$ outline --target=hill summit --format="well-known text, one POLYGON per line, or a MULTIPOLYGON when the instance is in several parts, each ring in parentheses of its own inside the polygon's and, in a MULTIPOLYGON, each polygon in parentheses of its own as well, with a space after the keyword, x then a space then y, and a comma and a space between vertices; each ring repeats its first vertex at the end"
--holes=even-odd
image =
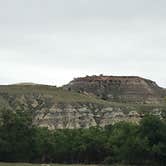
POLYGON ((99 98, 110 101, 122 102, 147 103, 160 103, 165 94, 166 94, 164 89, 158 86, 154 81, 136 76, 110 76, 98 75, 100 76, 92 75, 94 76, 89 76, 76 78, 70 82, 70 83, 63 87, 67 88, 65 89, 76 91, 82 93, 87 93, 92 94, 99 97, 99 98))

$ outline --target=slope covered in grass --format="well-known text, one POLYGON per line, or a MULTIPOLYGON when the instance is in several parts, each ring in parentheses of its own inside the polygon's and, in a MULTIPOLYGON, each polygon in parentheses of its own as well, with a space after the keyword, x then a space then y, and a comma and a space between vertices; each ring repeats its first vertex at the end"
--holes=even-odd
POLYGON ((0 96, 2 96, 5 94, 7 94, 11 96, 15 96, 26 95, 26 96, 31 95, 42 95, 46 97, 50 97, 54 99, 58 102, 68 103, 79 102, 97 103, 100 104, 107 104, 109 103, 99 99, 96 98, 96 97, 89 95, 82 94, 65 90, 61 88, 58 88, 54 86, 42 85, 35 84, 33 85, 29 85, 20 84, 16 85, 1 85, 0 88, 0 96))

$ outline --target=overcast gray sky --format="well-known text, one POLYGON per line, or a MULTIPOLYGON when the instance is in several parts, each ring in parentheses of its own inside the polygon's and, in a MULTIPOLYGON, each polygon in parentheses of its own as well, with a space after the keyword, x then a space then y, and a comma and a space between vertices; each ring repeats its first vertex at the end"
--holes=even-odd
POLYGON ((58 85, 66 84, 74 77, 97 74, 114 75, 136 75, 148 78, 154 80, 161 86, 166 87, 166 1, 164 0, 0 0, 0 84, 6 84, 20 82, 31 82, 58 85))

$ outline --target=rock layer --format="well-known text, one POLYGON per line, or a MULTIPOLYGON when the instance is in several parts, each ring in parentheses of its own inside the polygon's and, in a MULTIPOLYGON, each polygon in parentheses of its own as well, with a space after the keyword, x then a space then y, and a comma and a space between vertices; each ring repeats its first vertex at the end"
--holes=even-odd
POLYGON ((166 94, 164 89, 160 87, 154 82, 150 80, 139 77, 133 76, 105 76, 101 75, 99 76, 89 76, 77 78, 72 81, 67 85, 64 86, 65 89, 71 90, 82 93, 86 93, 93 94, 97 96, 102 99, 110 101, 123 102, 145 103, 160 103, 162 100, 165 94, 166 94))

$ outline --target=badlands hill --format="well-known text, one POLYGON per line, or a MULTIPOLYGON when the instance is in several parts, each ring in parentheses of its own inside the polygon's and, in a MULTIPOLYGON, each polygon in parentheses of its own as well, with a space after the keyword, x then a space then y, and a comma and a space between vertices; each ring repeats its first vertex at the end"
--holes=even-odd
POLYGON ((50 129, 63 128, 86 128, 97 125, 102 126, 115 123, 119 121, 132 121, 138 123, 141 118, 147 114, 153 114, 165 119, 166 112, 164 100, 165 94, 166 94, 164 89, 159 87, 155 82, 138 77, 125 77, 103 76, 89 76, 81 78, 76 78, 68 84, 60 88, 53 86, 43 85, 30 83, 26 83, 11 85, 0 85, 0 110, 4 109, 8 109, 12 111, 18 110, 23 111, 28 111, 33 115, 33 124, 42 127, 47 127, 50 129))
POLYGON ((154 82, 150 80, 135 76, 105 76, 101 75, 99 76, 89 76, 77 78, 71 81, 68 85, 64 86, 66 89, 71 90, 82 93, 95 94, 93 95, 97 96, 102 99, 109 101, 121 102, 148 103, 158 103, 162 102, 163 98, 166 94, 166 90, 160 87, 154 82))

